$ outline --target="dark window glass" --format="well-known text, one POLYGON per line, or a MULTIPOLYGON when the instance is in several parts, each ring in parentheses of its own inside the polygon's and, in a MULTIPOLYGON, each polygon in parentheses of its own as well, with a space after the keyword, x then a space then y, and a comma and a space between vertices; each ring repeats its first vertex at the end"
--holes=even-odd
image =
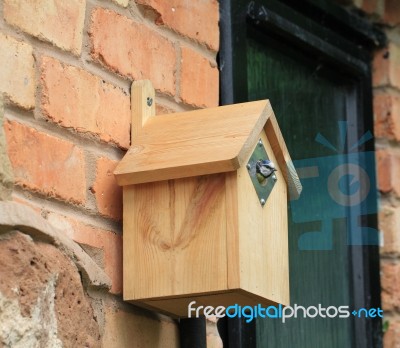
MULTIPOLYGON (((302 182, 304 190, 300 199, 289 204, 289 240, 291 305, 326 307, 348 305, 350 309, 380 307, 378 236, 376 229, 377 204, 372 117, 370 50, 382 37, 364 22, 349 14, 328 1, 294 0, 233 1, 221 0, 221 28, 222 36, 220 57, 221 77, 221 98, 223 104, 263 99, 270 100, 291 156, 302 182)), ((351 315, 348 319, 333 318, 319 319, 290 319, 284 324, 274 319, 258 319, 252 328, 239 320, 226 321, 222 336, 227 347, 341 347, 381 347, 380 319, 356 319, 351 315)))

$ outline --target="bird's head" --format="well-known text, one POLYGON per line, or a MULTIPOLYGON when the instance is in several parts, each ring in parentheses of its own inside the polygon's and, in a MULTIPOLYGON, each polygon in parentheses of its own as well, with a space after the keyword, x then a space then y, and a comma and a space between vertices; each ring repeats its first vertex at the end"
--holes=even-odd
POLYGON ((276 171, 277 171, 273 162, 269 160, 261 160, 261 159, 256 162, 256 171, 259 182, 262 183, 268 178, 276 171))

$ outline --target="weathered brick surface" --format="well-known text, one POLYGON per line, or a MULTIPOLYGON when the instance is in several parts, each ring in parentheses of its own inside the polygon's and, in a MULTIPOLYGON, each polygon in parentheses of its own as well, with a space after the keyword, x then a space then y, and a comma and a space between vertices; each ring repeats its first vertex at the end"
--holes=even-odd
POLYGON ((373 82, 374 86, 387 86, 389 85, 400 89, 400 46, 393 43, 390 43, 387 48, 382 49, 376 52, 373 64, 373 82))
POLYGON ((0 33, 0 92, 2 92, 13 102, 26 109, 30 109, 34 107, 35 101, 34 97, 35 93, 35 72, 33 50, 30 45, 7 36, 0 33))
MULTIPOLYGON (((179 91, 176 100, 197 107, 209 107, 218 105, 218 72, 211 58, 218 49, 218 2, 214 0, 131 0, 148 8, 139 14, 135 5, 126 10, 130 0, 88 1, 90 10, 95 6, 110 7, 123 14, 95 7, 83 29, 86 0, 4 0, 4 18, 12 27, 6 26, 9 37, 0 33, 0 91, 16 106, 32 110, 35 106, 35 89, 42 93, 34 113, 35 117, 42 115, 49 121, 76 132, 73 138, 77 145, 12 121, 7 121, 5 127, 8 152, 18 185, 61 200, 85 205, 87 193, 83 148, 88 143, 80 139, 95 136, 103 142, 102 147, 91 156, 99 156, 107 142, 110 147, 129 148, 130 108, 129 97, 120 89, 85 71, 85 66, 99 63, 98 75, 120 74, 128 80, 149 78, 159 92, 174 96, 179 91), (49 44, 36 45, 38 40, 29 37, 30 44, 24 43, 25 33, 53 44, 52 54, 65 62, 84 67, 76 68, 49 57, 41 58, 49 44), (82 39, 88 31, 91 57, 72 57, 70 52, 77 56, 81 53, 82 39), (31 44, 35 50, 41 75, 35 86, 35 65, 31 44), (157 29, 148 21, 155 13, 157 29), (178 63, 177 54, 183 59, 178 63)), ((379 188, 386 198, 400 197, 400 153, 397 146, 400 141, 400 42, 398 36, 387 48, 377 53, 374 63, 374 85, 380 87, 374 101, 375 135, 380 138, 378 144, 388 147, 377 152, 379 188)), ((102 346, 107 347, 142 347, 179 346, 177 324, 163 321, 145 311, 121 304, 120 298, 102 294, 102 299, 112 305, 99 308, 99 312, 104 312, 102 346)), ((72 238, 83 246, 98 261, 112 280, 111 294, 122 294, 122 235, 90 225, 91 218, 86 218, 87 211, 82 207, 68 209, 75 218, 58 215, 59 226, 72 238)), ((380 228, 384 234, 385 244, 381 251, 385 257, 382 263, 382 297, 385 310, 391 310, 391 317, 396 318, 400 310, 399 289, 400 212, 398 207, 385 206, 379 216, 380 228)), ((99 215, 112 220, 121 220, 121 189, 116 185, 112 172, 117 162, 104 157, 99 157, 96 163, 96 173, 91 189, 99 215)), ((347 5, 354 4, 371 15, 376 20, 392 27, 400 22, 399 0, 340 0, 347 5)), ((391 319, 391 325, 384 337, 385 348, 400 347, 400 322, 391 319)), ((207 344, 211 347, 221 347, 221 341, 213 325, 207 323, 207 344)), ((157 114, 173 112, 173 98, 165 98, 160 101, 172 108, 157 105, 157 114)), ((51 200, 35 199, 31 203, 39 212, 41 204, 51 210, 51 200)), ((72 306, 65 316, 79 313, 78 303, 69 302, 72 306)), ((95 346, 97 342, 83 340, 78 341, 81 346, 95 346)), ((67 322, 65 327, 72 334, 81 332, 67 322)), ((21 113, 34 125, 36 121, 30 112, 21 113)), ((52 131, 67 134, 66 130, 51 126, 52 131)), ((391 38, 396 38, 398 29, 390 29, 391 38)), ((18 112, 13 105, 13 120, 18 112)), ((64 278, 64 290, 69 291, 64 278)), ((54 222, 56 213, 50 212, 54 222)), ((92 151, 90 145, 84 151, 92 151)))
POLYGON ((376 88, 378 86, 387 85, 388 83, 388 72, 390 64, 389 63, 389 58, 390 54, 388 48, 384 48, 375 52, 373 63, 373 84, 376 88))
POLYGON ((385 9, 384 18, 383 18, 385 23, 391 25, 391 26, 395 26, 400 24, 400 2, 397 0, 385 0, 385 9))
POLYGON ((90 35, 92 46, 92 57, 113 71, 136 80, 143 79, 150 79, 156 89, 173 95, 175 92, 175 75, 176 55, 173 43, 155 32, 147 28, 145 25, 137 23, 112 11, 97 8, 93 11, 90 35))
POLYGON ((10 232, 0 240, 0 346, 7 347, 100 347, 100 337, 99 326, 94 317, 89 297, 85 294, 77 268, 62 252, 52 245, 34 241, 28 236, 19 232, 10 232))
POLYGON ((395 254, 400 255, 400 208, 383 207, 379 214, 379 229, 383 232, 384 236, 384 245, 381 251, 385 254, 395 254))
POLYGON ((374 105, 375 127, 375 135, 379 137, 383 137, 395 140, 400 142, 400 95, 386 94, 379 94, 374 97, 374 105))
POLYGON ((12 196, 14 182, 12 166, 8 157, 6 146, 6 139, 4 130, 3 126, 4 116, 4 107, 2 98, 0 96, 0 201, 9 200, 12 196))
POLYGON ((390 321, 389 319, 389 326, 388 331, 384 334, 383 341, 383 346, 386 348, 399 348, 400 346, 400 321, 395 319, 391 319, 390 321))
POLYGON ((157 104, 156 105, 156 115, 162 115, 167 114, 174 113, 174 111, 167 107, 163 105, 157 104))
POLYGON ((396 310, 396 311, 400 310, 400 264, 398 261, 384 260, 381 263, 381 280, 382 294, 381 292, 382 300, 382 306, 385 311, 391 311, 396 310))
POLYGON ((130 141, 130 97, 120 89, 81 69, 63 64, 56 59, 43 57, 41 67, 41 81, 43 88, 43 94, 41 100, 42 113, 49 119, 65 127, 70 127, 79 132, 90 132, 99 136, 101 140, 108 142, 112 141, 124 148, 128 148, 130 141))
POLYGON ((189 1, 185 0, 172 0, 168 1, 162 0, 136 0, 137 3, 150 7, 158 14, 156 21, 156 25, 163 25, 185 36, 205 44, 215 51, 218 51, 219 43, 219 32, 218 28, 219 14, 218 0, 189 1))
POLYGON ((101 248, 104 252, 104 269, 106 273, 110 278, 112 282, 112 286, 110 292, 114 294, 122 294, 122 236, 110 231, 104 230, 76 221, 70 220, 74 230, 73 238, 76 242, 89 245, 97 248, 101 248))
POLYGON ((181 80, 181 98, 185 103, 201 107, 213 107, 218 106, 219 94, 219 75, 217 67, 212 67, 210 61, 193 50, 186 47, 182 47, 182 57, 181 80))
POLYGON ((110 292, 114 294, 122 294, 122 235, 90 225, 75 218, 69 217, 52 212, 46 212, 47 218, 52 225, 63 231, 72 239, 76 242, 84 246, 88 246, 102 250, 101 251, 101 255, 98 257, 93 256, 96 262, 105 272, 110 278, 112 282, 110 292))
POLYGON ((83 28, 86 4, 85 0, 17 0, 4 0, 4 17, 7 22, 40 39, 50 42, 61 49, 70 51, 78 55, 81 51, 83 32, 83 28))
POLYGON ((178 328, 176 323, 157 319, 157 317, 147 315, 141 310, 130 311, 130 312, 110 306, 105 309, 105 323, 104 334, 102 344, 103 347, 130 347, 134 348, 147 347, 158 347, 179 348, 179 335, 178 328))
POLYGON ((13 168, 16 184, 30 190, 37 191, 45 195, 63 200, 80 204, 84 204, 86 200, 86 185, 84 156, 83 151, 73 144, 67 141, 51 136, 19 123, 12 121, 6 121, 4 125, 6 136, 8 154, 13 168))
POLYGON ((400 156, 396 154, 390 150, 384 149, 386 150, 378 150, 376 153, 377 164, 378 182, 378 186, 380 191, 384 193, 392 192, 398 196, 400 196, 400 182, 398 179, 398 174, 400 170, 400 156))
POLYGON ((383 10, 382 12, 383 7, 381 3, 384 0, 364 0, 362 3, 361 9, 367 13, 372 14, 382 14, 383 10))
POLYGON ((96 176, 95 181, 91 189, 95 196, 98 210, 104 216, 117 220, 121 220, 122 216, 122 189, 117 184, 113 172, 118 162, 102 157, 97 160, 96 167, 96 176))
MULTIPOLYGON (((1 11, 7 35, 0 33, 0 94, 4 94, 6 102, 6 122, 0 126, 4 130, 3 153, 9 158, 16 185, 23 188, 14 191, 8 198, 32 207, 35 211, 48 219, 50 228, 62 231, 62 236, 86 256, 96 275, 101 274, 103 281, 100 285, 102 290, 111 284, 110 293, 97 293, 99 284, 81 268, 84 287, 90 287, 96 310, 91 311, 89 300, 77 285, 82 286, 78 270, 65 268, 51 274, 51 285, 56 287, 45 300, 54 301, 54 309, 43 306, 43 320, 17 316, 28 325, 46 323, 51 319, 52 329, 57 328, 58 337, 65 346, 100 346, 109 347, 179 347, 179 334, 176 322, 123 303, 121 298, 122 290, 122 231, 117 231, 122 215, 122 190, 116 184, 113 172, 117 162, 106 157, 130 146, 130 97, 127 92, 129 80, 150 79, 159 93, 164 95, 156 104, 158 114, 170 113, 181 108, 175 103, 182 98, 184 103, 198 107, 218 105, 218 72, 211 57, 215 56, 219 45, 218 0, 186 1, 140 1, 149 8, 144 11, 137 7, 134 0, 111 0, 93 1, 81 0, 4 0, 1 11), (156 25, 150 22, 155 12, 159 14, 156 25), (198 49, 184 48, 181 62, 181 43, 198 49), (117 86, 105 81, 121 81, 117 86), (99 150, 92 147, 100 141, 99 150), (99 223, 92 220, 101 216, 99 223), (88 174, 93 169, 93 177, 88 174)), ((0 281, 9 292, 18 297, 17 293, 10 290, 14 280, 24 288, 20 298, 34 304, 38 291, 44 295, 42 280, 58 264, 57 253, 47 246, 39 247, 49 259, 49 267, 40 259, 23 267, 24 281, 11 275, 0 277, 0 281)), ((209 346, 220 347, 221 341, 215 330, 207 338, 209 346)), ((41 331, 45 340, 39 339, 38 346, 46 345, 46 337, 54 334, 47 327, 41 331)), ((59 342, 53 335, 49 345, 56 346, 59 342)), ((33 307, 25 303, 22 310, 33 307)), ((82 267, 83 262, 79 259, 77 266, 82 267)), ((3 343, 0 329, 0 348, 3 343)))

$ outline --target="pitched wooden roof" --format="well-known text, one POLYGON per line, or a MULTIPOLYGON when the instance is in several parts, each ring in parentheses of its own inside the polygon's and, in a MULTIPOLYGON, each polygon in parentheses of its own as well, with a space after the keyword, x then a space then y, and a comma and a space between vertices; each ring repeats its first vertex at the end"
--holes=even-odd
POLYGON ((295 200, 301 192, 301 185, 291 160, 271 107, 269 100, 258 101, 180 113, 163 115, 149 118, 133 138, 131 147, 114 172, 119 186, 128 185, 216 173, 236 170, 243 165, 258 140, 259 134, 264 128, 278 162, 279 166, 284 173, 289 189, 290 197, 295 200))

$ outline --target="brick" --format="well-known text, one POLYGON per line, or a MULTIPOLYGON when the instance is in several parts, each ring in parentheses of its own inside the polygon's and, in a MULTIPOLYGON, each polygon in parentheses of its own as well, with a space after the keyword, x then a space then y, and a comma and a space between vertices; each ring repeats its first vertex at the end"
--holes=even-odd
POLYGON ((384 94, 379 94, 374 97, 375 135, 381 137, 388 138, 392 140, 400 141, 400 96, 396 95, 384 94))
POLYGON ((20 232, 11 232, 0 240, 0 270, 1 326, 2 336, 0 340, 1 347, 100 347, 100 338, 99 325, 94 315, 90 298, 85 292, 78 269, 64 253, 54 245, 34 241, 28 236, 20 232))
POLYGON ((51 212, 46 214, 49 221, 53 225, 66 232, 69 237, 78 243, 100 249, 103 251, 103 258, 100 262, 96 260, 99 265, 104 268, 105 273, 110 277, 112 284, 110 292, 114 294, 122 294, 122 235, 87 224, 77 219, 51 212))
POLYGON ((165 106, 158 104, 156 104, 156 115, 163 115, 168 114, 176 112, 171 109, 165 106))
POLYGON ((400 89, 400 46, 390 43, 388 48, 382 49, 376 52, 374 59, 373 66, 373 86, 392 86, 400 89))
POLYGON ((101 140, 114 143, 123 148, 128 148, 130 141, 130 97, 120 89, 81 69, 63 64, 57 60, 47 57, 43 57, 41 67, 41 83, 43 88, 41 103, 43 113, 46 118, 65 127, 70 127, 79 132, 89 132, 98 136, 101 140))
POLYGON ((13 192, 14 180, 12 167, 7 153, 7 149, 5 133, 3 129, 4 112, 4 108, 3 101, 0 94, 0 201, 10 200, 13 192))
POLYGON ((105 310, 105 323, 102 347, 164 347, 179 348, 179 337, 178 324, 173 321, 160 320, 157 316, 151 315, 144 315, 144 312, 138 311, 131 311, 119 309, 117 305, 108 305, 105 310))
POLYGON ((400 24, 400 2, 397 0, 385 0, 385 7, 384 20, 385 24, 388 24, 392 26, 396 26, 396 25, 400 24))
POLYGON ((13 169, 16 184, 29 190, 36 191, 42 194, 59 199, 79 204, 84 204, 86 200, 86 184, 84 156, 83 151, 70 142, 46 134, 29 127, 13 121, 6 121, 4 125, 6 136, 8 153, 13 169))
POLYGON ((136 80, 145 79, 150 79, 157 90, 173 95, 175 94, 175 77, 176 53, 173 43, 145 26, 109 10, 98 8, 93 11, 91 19, 90 38, 92 46, 91 52, 93 59, 104 65, 111 70, 120 74, 136 80))
POLYGON ((367 13, 371 14, 379 12, 377 10, 379 2, 379 0, 365 0, 362 2, 361 9, 367 13))
POLYGON ((94 194, 96 201, 97 207, 100 213, 105 216, 117 220, 121 220, 122 216, 122 189, 117 184, 113 172, 118 162, 102 157, 97 160, 96 167, 96 178, 91 190, 94 194))
POLYGON ((35 68, 34 63, 33 50, 31 46, 23 42, 18 41, 8 36, 0 34, 0 92, 4 93, 12 102, 26 109, 32 109, 35 104, 35 68))
POLYGON ((396 311, 400 310, 400 263, 395 261, 383 260, 381 263, 381 288, 382 308, 386 311, 396 311))
POLYGON ((86 4, 85 0, 71 0, 67 1, 61 0, 4 0, 4 18, 10 24, 43 41, 47 41, 64 50, 73 52, 76 55, 80 54, 82 45, 83 31, 86 4))
POLYGON ((388 83, 388 74, 387 74, 389 66, 389 62, 388 58, 390 53, 388 48, 382 48, 384 49, 377 50, 374 55, 372 70, 373 80, 373 86, 377 87, 378 86, 387 85, 388 83))
POLYGON ((391 169, 390 156, 388 152, 384 150, 380 150, 376 151, 377 170, 378 178, 378 187, 381 192, 386 193, 390 192, 392 189, 391 180, 392 182, 391 175, 391 169))
POLYGON ((162 0, 136 0, 137 3, 151 8, 156 12, 157 16, 155 22, 158 25, 162 25, 167 27, 184 36, 188 37, 206 45, 214 51, 218 51, 219 45, 219 29, 218 25, 219 17, 219 8, 217 0, 188 1, 186 0, 172 0, 168 1, 162 0))
POLYGON ((400 346, 400 321, 398 317, 396 321, 396 319, 390 319, 389 322, 389 326, 388 330, 385 334, 384 332, 383 341, 383 347, 386 348, 399 348, 400 346))
POLYGON ((99 267, 77 244, 67 237, 65 228, 57 228, 52 224, 47 222, 44 218, 47 212, 42 210, 42 216, 26 205, 9 201, 7 202, 0 202, 0 225, 2 228, 2 232, 21 230, 30 235, 35 239, 49 242, 56 245, 64 251, 82 272, 82 279, 88 286, 100 289, 109 289, 111 286, 111 281, 107 275, 99 267))
POLYGON ((181 87, 181 98, 185 103, 201 107, 213 107, 218 106, 219 94, 219 75, 217 67, 212 67, 210 61, 193 50, 186 47, 182 47, 181 87))
POLYGON ((398 174, 400 170, 400 156, 394 153, 389 150, 385 149, 376 151, 377 164, 378 182, 378 186, 379 190, 383 193, 393 192, 395 195, 400 196, 400 182, 398 179, 398 174))
POLYGON ((396 208, 384 207, 379 213, 379 229, 383 232, 384 236, 384 245, 381 251, 385 254, 389 255, 394 254, 400 254, 400 234, 399 230, 400 224, 400 208, 396 208))

